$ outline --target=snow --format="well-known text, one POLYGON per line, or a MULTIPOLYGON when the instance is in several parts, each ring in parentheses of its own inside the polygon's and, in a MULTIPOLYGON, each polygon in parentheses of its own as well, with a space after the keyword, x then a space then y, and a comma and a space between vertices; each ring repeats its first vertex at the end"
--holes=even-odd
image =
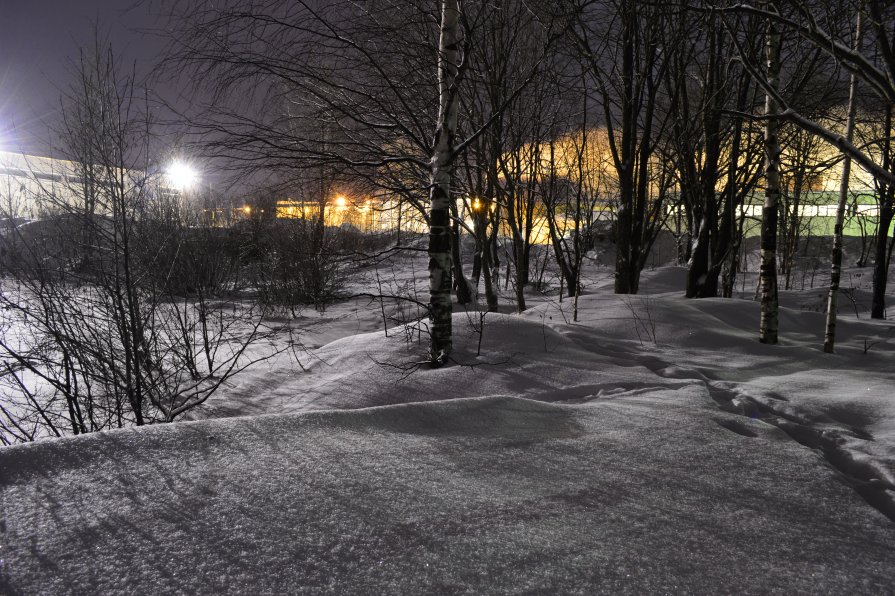
MULTIPOLYGON (((455 363, 435 371, 422 365, 426 332, 393 323, 382 333, 380 303, 358 298, 292 322, 306 348, 289 352, 246 373, 193 414, 199 420, 0 448, 0 593, 519 593, 886 593, 895 585, 895 386, 893 326, 842 303, 836 354, 822 353, 823 315, 815 307, 824 294, 818 287, 781 293, 781 346, 757 343, 758 304, 748 299, 683 299, 683 268, 664 267, 644 272, 641 296, 614 296, 609 268, 590 264, 577 322, 571 322, 571 303, 550 294, 530 299, 532 307, 522 315, 508 314, 455 314, 455 363)), ((414 282, 403 262, 392 282, 410 293, 414 282)))

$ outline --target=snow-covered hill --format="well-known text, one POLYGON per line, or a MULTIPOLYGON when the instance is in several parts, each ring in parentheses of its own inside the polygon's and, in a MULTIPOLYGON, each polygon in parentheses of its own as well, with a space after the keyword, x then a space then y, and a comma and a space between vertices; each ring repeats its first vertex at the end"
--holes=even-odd
POLYGON ((424 350, 402 328, 342 337, 301 357, 303 369, 282 358, 245 376, 199 414, 209 419, 0 449, 0 593, 507 593, 887 593, 895 583, 895 335, 891 324, 854 318, 840 322, 837 355, 821 353, 822 315, 806 308, 811 292, 787 294, 781 320, 781 346, 763 346, 756 341, 757 304, 744 300, 683 300, 679 295, 681 269, 667 268, 645 273, 645 295, 625 298, 602 291, 596 280, 580 302, 580 322, 571 323, 568 304, 545 299, 522 315, 488 314, 482 327, 477 315, 456 314, 456 363, 436 371, 418 365, 424 350))

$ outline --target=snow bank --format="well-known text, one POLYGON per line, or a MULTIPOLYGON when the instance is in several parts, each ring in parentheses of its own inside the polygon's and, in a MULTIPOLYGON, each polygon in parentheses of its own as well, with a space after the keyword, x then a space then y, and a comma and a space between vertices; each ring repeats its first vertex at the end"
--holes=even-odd
POLYGON ((814 454, 765 423, 719 412, 707 403, 705 389, 693 385, 597 400, 580 405, 554 405, 507 397, 481 398, 358 410, 187 423, 46 442, 0 450, 3 544, 0 589, 7 593, 377 593, 550 591, 567 593, 884 592, 892 586, 895 539, 893 525, 843 484, 814 454))
MULTIPOLYGON (((446 592, 681 593, 884 593, 895 583, 895 372, 891 368, 895 339, 891 323, 842 318, 836 355, 821 352, 822 314, 793 308, 781 310, 781 346, 757 343, 758 304, 741 300, 685 300, 679 295, 680 268, 644 272, 644 296, 619 297, 597 290, 580 298, 580 322, 571 322, 570 303, 544 298, 523 315, 489 314, 455 314, 455 362, 433 371, 421 363, 426 338, 405 327, 342 337, 299 357, 300 367, 284 356, 241 377, 198 413, 208 420, 44 442, 0 449, 0 593, 395 593, 446 592)), ((351 314, 347 307, 319 315, 363 331, 375 327, 375 312, 351 314)), ((337 332, 323 326, 313 343, 337 332)))

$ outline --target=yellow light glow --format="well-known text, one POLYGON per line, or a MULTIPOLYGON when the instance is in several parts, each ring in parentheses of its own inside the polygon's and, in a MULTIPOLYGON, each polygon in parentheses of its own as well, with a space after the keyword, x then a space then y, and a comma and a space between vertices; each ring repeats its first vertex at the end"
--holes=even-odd
POLYGON ((251 214, 251 210, 252 212, 251 206, 247 205, 243 207, 243 211, 248 215, 251 214))
POLYGON ((472 208, 475 212, 476 211, 480 210, 481 206, 479 199, 475 198, 477 199, 473 199, 472 204, 472 208))
POLYGON ((335 203, 338 208, 343 209, 346 207, 346 201, 345 197, 340 196, 335 199, 335 203))

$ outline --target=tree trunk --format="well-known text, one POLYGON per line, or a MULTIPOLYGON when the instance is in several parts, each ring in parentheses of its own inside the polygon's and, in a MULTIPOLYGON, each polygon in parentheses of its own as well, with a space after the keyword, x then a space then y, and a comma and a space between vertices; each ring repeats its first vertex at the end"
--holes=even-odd
POLYGON ((458 0, 443 0, 441 30, 439 45, 439 109, 437 129, 435 135, 431 170, 429 256, 431 342, 429 360, 433 367, 441 366, 446 362, 452 348, 452 309, 451 294, 452 284, 450 196, 453 167, 453 150, 456 131, 459 99, 456 83, 460 55, 458 41, 460 12, 458 0))
POLYGON ((888 243, 889 233, 894 214, 892 197, 895 192, 887 187, 886 198, 881 197, 881 201, 879 221, 875 251, 875 260, 873 278, 873 286, 871 308, 871 319, 886 319, 885 304, 885 297, 888 273, 888 243))
MULTIPOLYGON (((699 227, 696 233, 687 272, 686 297, 695 298, 714 297, 717 293, 717 284, 709 284, 709 273, 712 266, 710 258, 711 254, 710 245, 710 234, 713 229, 713 225, 709 220, 710 211, 704 207, 699 227)), ((713 280, 717 281, 717 275, 713 280)), ((709 207, 714 210, 714 206, 709 207)))
MULTIPOLYGON (((744 267, 742 260, 746 257, 741 252, 746 217, 743 207, 747 196, 752 196, 760 178, 757 170, 753 171, 750 165, 756 161, 755 157, 756 147, 751 133, 743 133, 744 121, 738 117, 734 123, 732 146, 728 162, 726 196, 722 227, 723 238, 719 241, 715 262, 720 264, 722 280, 722 296, 728 298, 733 297, 739 271, 744 267)), ((739 81, 736 111, 747 112, 754 103, 757 91, 757 87, 751 83, 753 76, 746 71, 743 79, 739 81)))
POLYGON ((704 161, 701 171, 694 165, 689 167, 698 172, 692 179, 693 190, 698 190, 700 201, 699 227, 696 231, 688 269, 686 296, 692 298, 717 297, 718 266, 715 258, 718 242, 718 200, 716 191, 721 153, 721 111, 723 107, 723 90, 721 86, 720 59, 718 49, 722 42, 723 31, 715 26, 711 23, 712 31, 709 36, 709 61, 701 110, 702 130, 704 142, 704 161))
MULTIPOLYGON (((875 259, 873 277, 871 309, 871 318, 878 319, 885 319, 885 294, 887 285, 888 269, 888 244, 889 232, 895 211, 895 184, 878 182, 877 187, 878 191, 879 219, 876 234, 875 259)), ((885 127, 886 137, 883 143, 883 160, 884 166, 888 171, 893 169, 892 145, 891 140, 893 106, 889 105, 886 110, 885 127)))
MULTIPOLYGON (((765 167, 766 189, 762 216, 760 282, 761 310, 759 337, 760 343, 778 344, 778 296, 776 262, 776 252, 779 202, 780 198, 780 180, 779 163, 781 152, 778 135, 779 127, 779 106, 773 94, 767 92, 765 108, 766 123, 765 128, 765 167)), ((767 24, 766 45, 768 80, 769 87, 776 92, 779 88, 780 68, 780 36, 777 22, 769 19, 767 24)))
MULTIPOLYGON (((742 236, 742 229, 743 217, 736 212, 739 205, 737 183, 742 135, 742 120, 738 118, 734 125, 731 150, 728 166, 728 181, 724 201, 724 211, 720 228, 719 239, 714 260, 721 274, 721 296, 727 298, 732 298, 737 274, 739 249, 742 236)), ((739 93, 737 105, 737 109, 742 109, 746 102, 747 92, 744 86, 739 93)))
POLYGON ((636 18, 631 7, 627 3, 623 9, 624 23, 622 57, 623 104, 622 109, 621 159, 616 168, 619 179, 619 204, 617 214, 615 281, 614 288, 615 294, 629 294, 637 292, 631 286, 631 268, 635 266, 631 258, 631 250, 633 242, 633 212, 635 188, 634 171, 636 120, 637 115, 634 104, 635 36, 636 18))
POLYGON ((463 271, 460 238, 461 240, 461 232, 459 223, 459 214, 455 200, 450 200, 450 207, 452 224, 451 239, 452 237, 451 250, 453 273, 453 284, 458 304, 463 305, 467 305, 471 303, 473 299, 474 291, 471 283, 466 279, 463 271))
MULTIPOLYGON (((850 156, 844 155, 843 166, 835 223, 831 261, 831 278, 827 301, 826 324, 823 352, 834 353, 838 297, 842 266, 842 254, 843 232, 845 213, 849 192, 849 183, 851 164, 850 156)), ((846 128, 846 139, 850 144, 853 140, 857 107, 856 102, 857 77, 853 73, 850 78, 848 110, 846 128)), ((860 51, 862 36, 862 25, 861 12, 859 11, 856 18, 856 26, 855 49, 860 51)))
POLYGON ((797 254, 800 239, 801 217, 799 212, 801 208, 801 196, 803 189, 805 173, 801 167, 794 175, 793 191, 788 218, 787 230, 784 235, 785 241, 783 261, 783 271, 785 278, 785 290, 792 290, 792 272, 797 254))

